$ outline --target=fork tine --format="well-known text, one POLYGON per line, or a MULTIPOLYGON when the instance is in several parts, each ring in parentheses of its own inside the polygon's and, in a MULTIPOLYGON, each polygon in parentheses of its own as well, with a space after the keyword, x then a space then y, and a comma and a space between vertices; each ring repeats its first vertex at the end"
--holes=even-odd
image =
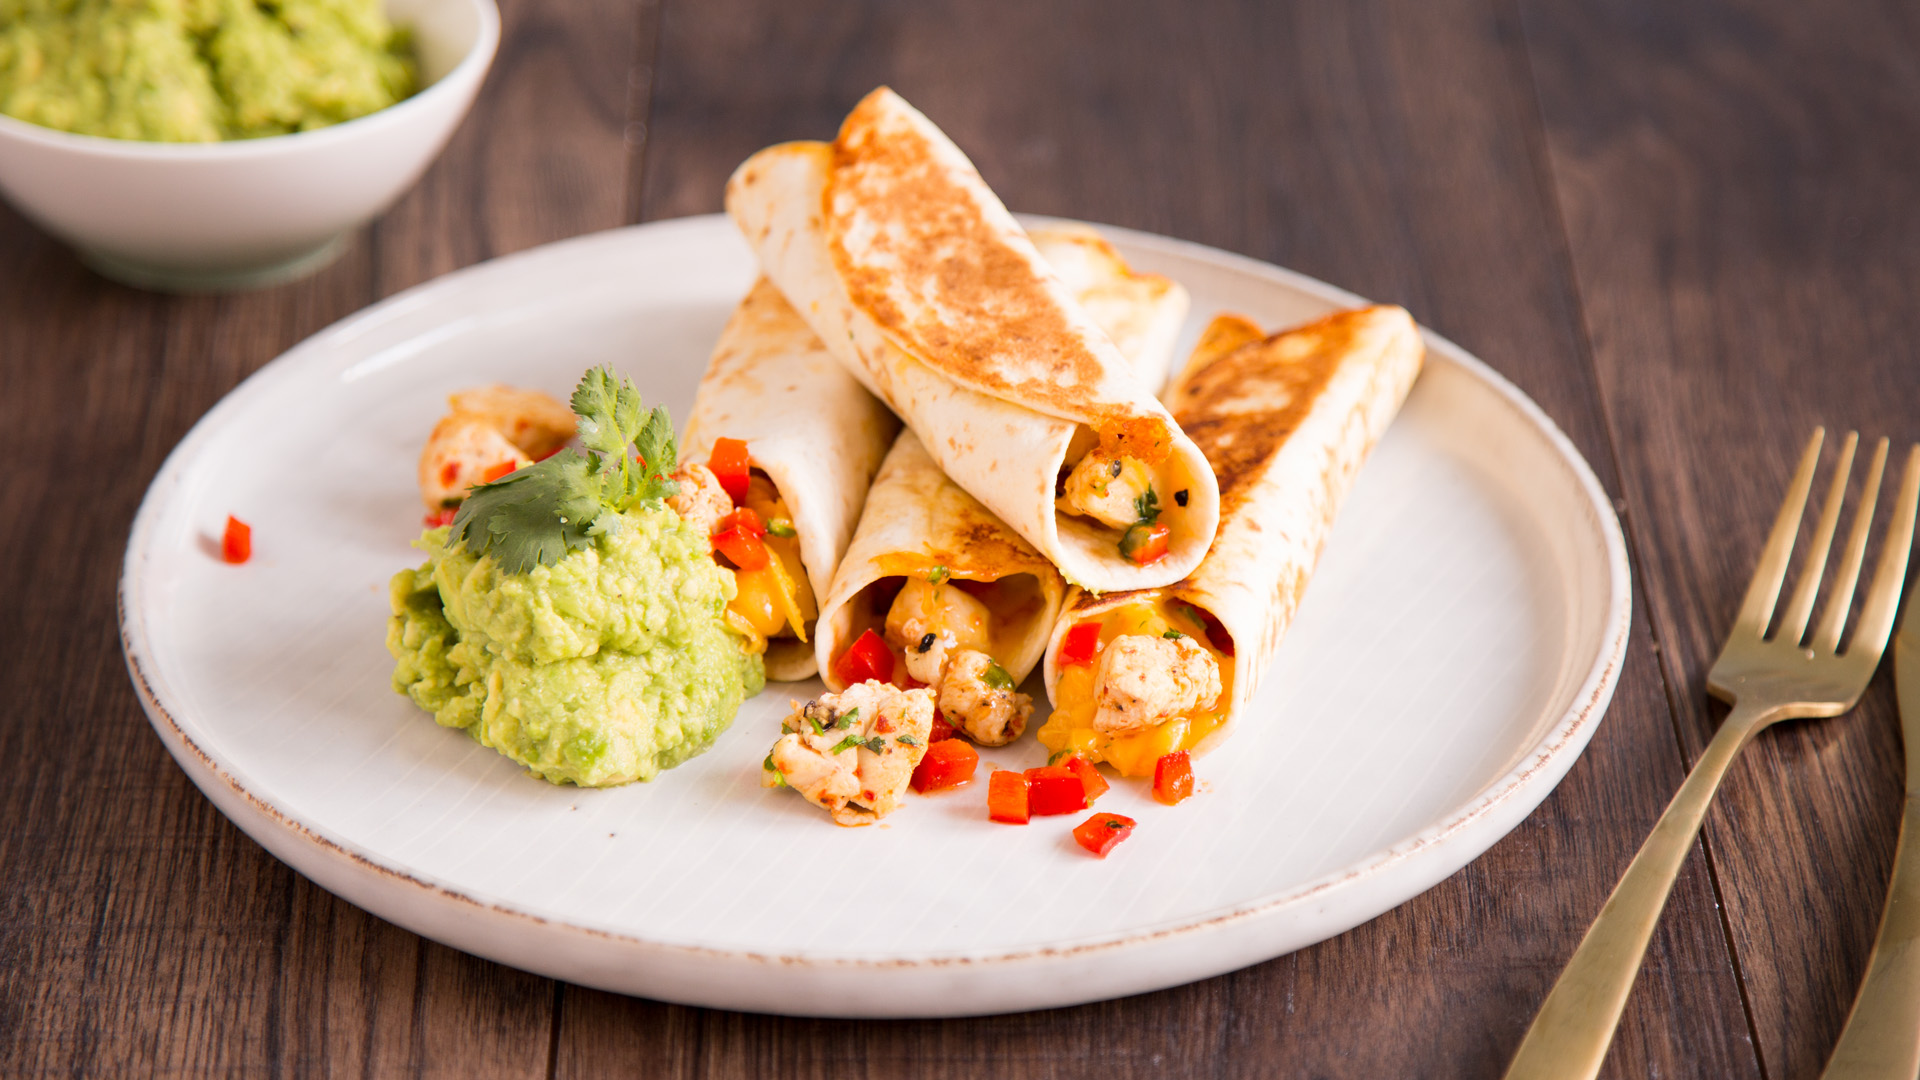
POLYGON ((1764 637, 1785 575, 1800 521, 1810 489, 1824 435, 1824 427, 1816 427, 1805 449, 1787 495, 1782 504, 1735 621, 1734 633, 1746 632, 1756 637, 1764 637))
POLYGON ((1848 657, 1869 656, 1876 662, 1886 645, 1902 590, 1911 547, 1917 507, 1920 503, 1920 444, 1910 448, 1899 497, 1861 617, 1847 652, 1848 657))
POLYGON ((1862 491, 1862 501, 1856 509, 1842 564, 1836 576, 1833 593, 1825 603, 1813 648, 1828 655, 1836 652, 1862 567, 1889 448, 1889 440, 1883 437, 1878 443, 1862 491))
POLYGON ((1803 637, 1829 555, 1858 442, 1858 432, 1848 432, 1829 485, 1829 490, 1797 584, 1781 622, 1777 640, 1797 644, 1803 637))

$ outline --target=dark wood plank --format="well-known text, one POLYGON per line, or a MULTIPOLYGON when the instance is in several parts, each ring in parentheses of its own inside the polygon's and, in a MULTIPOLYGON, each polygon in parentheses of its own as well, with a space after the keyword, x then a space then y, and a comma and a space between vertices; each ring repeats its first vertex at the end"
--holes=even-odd
MULTIPOLYGON (((1655 630, 1663 644, 1688 755, 1696 755, 1726 710, 1707 704, 1703 686, 1802 442, 1815 424, 1891 436, 1899 448, 1920 438, 1920 317, 1912 298, 1920 271, 1920 91, 1912 60, 1920 44, 1920 23, 1911 4, 1806 5, 1770 0, 1713 0, 1684 4, 1527 0, 1524 7, 1551 149, 1551 163, 1642 550, 1655 630)), ((1872 940, 1898 826, 1902 771, 1889 673, 1883 673, 1856 715, 1794 724, 1764 735, 1734 768, 1706 834, 1767 1075, 1815 1076, 1838 1034, 1872 940)))
POLYGON ((426 942, 326 894, 276 861, 222 818, 189 783, 150 732, 125 675, 115 629, 115 581, 134 510, 158 464, 192 422, 238 381, 300 339, 386 294, 474 260, 622 222, 631 198, 627 110, 638 23, 629 0, 509 0, 503 49, 473 114, 420 185, 356 241, 342 260, 304 283, 224 298, 165 298, 113 286, 84 271, 67 252, 3 208, 0 220, 0 449, 10 466, 0 474, 0 682, 10 706, 0 736, 0 1076, 354 1074, 542 1077, 549 1069, 557 985, 426 942))
MULTIPOLYGON (((1407 306, 1520 382, 1567 429, 1611 487, 1613 468, 1541 155, 1533 93, 1514 16, 1478 3, 1376 2, 1347 5, 957 4, 779 4, 713 0, 665 9, 643 205, 648 218, 716 210, 727 173, 754 148, 782 139, 827 136, 861 93, 889 82, 954 135, 1013 207, 1163 231, 1269 259, 1407 306)), ((1319 947, 1201 984, 1083 1008, 976 1020, 881 1024, 777 1019, 670 1006, 570 989, 562 1013, 561 1076, 615 1075, 641 1060, 665 1076, 732 1077, 778 1072, 804 1076, 1498 1075, 1545 992, 1680 778, 1680 757, 1651 640, 1637 633, 1614 707, 1587 755, 1537 815, 1465 871, 1401 908, 1319 947)), ((1699 856, 1688 864, 1628 1015, 1609 1075, 1731 1077, 1759 1074, 1708 881, 1699 856)))

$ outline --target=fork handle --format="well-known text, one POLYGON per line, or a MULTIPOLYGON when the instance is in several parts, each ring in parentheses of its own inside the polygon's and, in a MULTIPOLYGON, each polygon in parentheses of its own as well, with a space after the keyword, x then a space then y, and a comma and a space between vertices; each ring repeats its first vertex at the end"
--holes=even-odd
POLYGON ((1906 796, 1903 820, 1885 907, 1866 975, 1822 1080, 1913 1080, 1920 1072, 1920 856, 1915 856, 1912 845, 1920 842, 1920 794, 1910 793, 1906 796))
POLYGON ((1765 709, 1735 706, 1682 784, 1597 917, 1544 1002, 1506 1074, 1506 1080, 1588 1080, 1598 1074, 1652 934, 1674 882, 1699 831, 1712 798, 1738 752, 1769 718, 1765 709))

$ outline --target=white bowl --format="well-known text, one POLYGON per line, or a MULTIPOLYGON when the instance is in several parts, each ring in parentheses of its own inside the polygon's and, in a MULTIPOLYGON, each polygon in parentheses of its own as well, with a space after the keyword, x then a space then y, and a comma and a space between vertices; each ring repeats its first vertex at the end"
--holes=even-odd
POLYGON ((0 115, 0 190, 25 216, 75 247, 86 262, 105 275, 134 285, 174 291, 208 291, 262 286, 301 276, 326 264, 343 249, 346 234, 377 216, 417 180, 467 112, 496 51, 501 26, 495 0, 387 0, 388 15, 413 31, 424 87, 412 97, 365 117, 310 132, 209 144, 142 142, 70 134, 0 115))

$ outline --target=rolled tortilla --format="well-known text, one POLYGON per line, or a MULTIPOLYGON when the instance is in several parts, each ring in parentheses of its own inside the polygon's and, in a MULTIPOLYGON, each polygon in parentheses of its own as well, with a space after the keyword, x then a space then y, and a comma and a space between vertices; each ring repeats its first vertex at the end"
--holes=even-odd
POLYGON ((833 143, 791 143, 768 148, 748 159, 729 180, 726 205, 767 272, 839 360, 907 422, 945 472, 1053 561, 1069 580, 1096 591, 1160 586, 1182 578, 1204 557, 1218 522, 1218 487, 1200 451, 1178 426, 961 153, 935 126, 884 87, 860 102, 833 143), (1063 467, 1081 461, 1096 445, 1102 453, 1143 463, 1164 508, 1159 521, 1170 528, 1165 555, 1140 565, 1119 552, 1120 530, 1055 505, 1063 467))
POLYGON ((1191 304, 1183 286, 1161 275, 1134 271, 1096 229, 1076 223, 1059 223, 1033 228, 1028 236, 1083 309, 1123 354, 1140 384, 1156 394, 1167 382, 1174 346, 1191 304))
POLYGON ((846 683, 835 674, 832 661, 868 628, 882 633, 889 607, 906 578, 919 578, 934 584, 961 581, 1002 584, 997 590, 977 597, 991 610, 990 645, 986 650, 1018 684, 1037 665, 1066 593, 1066 584, 1053 564, 960 487, 950 481, 911 431, 902 431, 886 457, 868 495, 860 525, 821 610, 817 641, 819 670, 831 690, 843 690, 846 683))
MULTIPOLYGON (((813 597, 825 596, 856 526, 871 481, 900 426, 898 420, 839 364, 771 283, 762 277, 742 301, 723 332, 698 389, 682 443, 685 460, 706 462, 716 438, 727 437, 746 441, 753 468, 764 473, 784 502, 797 537, 798 555, 813 597)), ((792 635, 769 638, 765 660, 768 679, 781 681, 805 679, 816 674, 814 628, 807 625, 805 642, 792 635)))
POLYGON ((1056 711, 1038 735, 1048 750, 1073 750, 1130 775, 1149 775, 1159 755, 1184 748, 1204 753, 1223 740, 1255 691, 1295 613, 1337 511, 1364 460, 1402 404, 1422 364, 1424 348, 1412 318, 1400 307, 1378 306, 1340 313, 1268 337, 1246 319, 1221 315, 1207 328, 1188 365, 1167 395, 1176 416, 1204 451, 1220 478, 1220 528, 1210 553, 1189 578, 1164 588, 1094 595, 1075 589, 1050 636, 1044 677, 1056 711), (1143 653, 1167 653, 1184 643, 1160 640, 1168 631, 1189 637, 1215 660, 1222 689, 1217 699, 1141 731, 1114 736, 1093 728, 1095 673, 1117 637, 1135 634, 1157 639, 1143 653), (1089 621, 1102 625, 1100 650, 1091 663, 1063 665, 1059 657, 1069 630, 1089 621))

